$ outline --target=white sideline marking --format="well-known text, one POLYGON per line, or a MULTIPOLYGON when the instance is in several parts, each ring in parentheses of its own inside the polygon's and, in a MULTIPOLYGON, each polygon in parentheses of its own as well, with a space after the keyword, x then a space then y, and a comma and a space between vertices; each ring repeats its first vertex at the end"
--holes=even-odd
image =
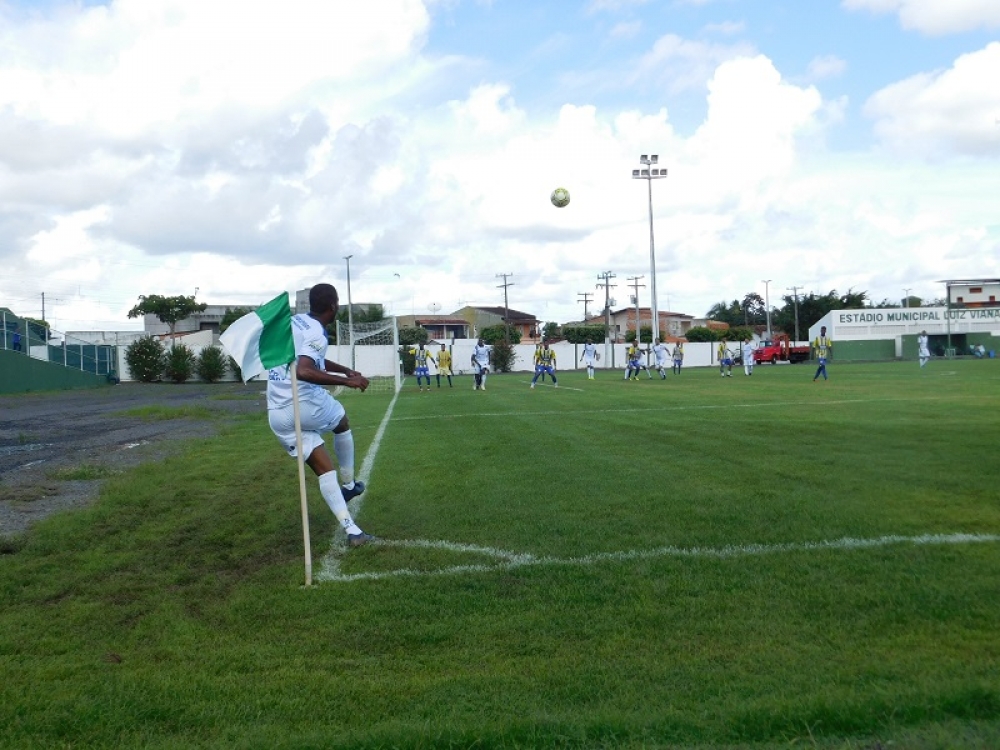
POLYGON ((364 580, 378 580, 399 577, 424 577, 509 570, 529 566, 589 566, 605 562, 618 562, 671 557, 723 559, 805 551, 868 549, 900 544, 925 545, 948 545, 999 542, 1000 535, 954 533, 950 534, 929 534, 914 536, 887 535, 868 539, 847 537, 839 539, 797 543, 731 545, 717 548, 664 546, 647 550, 633 550, 605 553, 598 553, 572 558, 559 558, 512 552, 493 548, 443 541, 421 540, 380 540, 377 545, 390 547, 440 549, 461 553, 477 554, 493 559, 488 563, 456 565, 431 570, 399 569, 389 571, 343 574, 339 572, 339 559, 334 567, 325 565, 315 580, 330 582, 350 582, 364 580))
MULTIPOLYGON (((383 437, 400 393, 401 389, 393 395, 389 404, 356 477, 367 484, 376 457, 383 437)), ((316 580, 327 580, 329 576, 339 576, 340 557, 346 550, 346 535, 342 528, 338 528, 334 535, 330 549, 321 561, 320 569, 316 576, 316 580)), ((355 518, 359 516, 364 499, 364 494, 353 499, 348 506, 355 518)))
MULTIPOLYGON (((676 405, 653 407, 616 408, 600 409, 572 409, 525 411, 518 411, 518 415, 531 415, 535 416, 583 414, 590 415, 605 413, 634 413, 667 412, 701 410, 774 408, 779 407, 798 407, 805 406, 823 408, 833 405, 876 403, 890 403, 926 401, 941 401, 941 397, 928 397, 869 399, 853 399, 793 401, 693 405, 676 405)), ((397 422, 464 418, 471 417, 510 417, 512 412, 470 412, 398 417, 397 422)))

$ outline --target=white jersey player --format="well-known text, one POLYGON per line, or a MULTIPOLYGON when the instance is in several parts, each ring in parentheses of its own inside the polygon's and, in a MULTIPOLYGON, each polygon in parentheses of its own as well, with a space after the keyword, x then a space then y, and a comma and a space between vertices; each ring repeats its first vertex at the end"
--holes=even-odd
POLYGON ((335 320, 339 306, 337 291, 331 284, 318 284, 309 291, 310 313, 293 315, 291 325, 296 360, 291 364, 268 370, 267 401, 269 426, 290 456, 297 456, 293 395, 290 368, 296 367, 297 386, 304 461, 318 477, 321 494, 347 535, 349 546, 358 547, 375 539, 355 525, 346 502, 365 491, 364 483, 354 479, 354 442, 345 408, 328 393, 324 386, 341 385, 364 391, 370 382, 360 373, 326 359, 328 344, 326 325, 335 320), (339 466, 340 482, 322 436, 323 432, 332 432, 335 452, 339 466))
POLYGON ((667 345, 662 342, 657 338, 652 349, 655 356, 656 364, 656 368, 662 379, 666 379, 666 369, 669 352, 667 345))
POLYGON ((588 379, 594 379, 595 375, 595 362, 597 358, 597 348, 589 338, 584 345, 581 357, 585 364, 588 375, 588 379))
POLYGON ((489 372, 489 359, 490 347, 484 344, 483 338, 479 338, 473 350, 471 361, 475 375, 474 390, 485 390, 487 376, 489 372))

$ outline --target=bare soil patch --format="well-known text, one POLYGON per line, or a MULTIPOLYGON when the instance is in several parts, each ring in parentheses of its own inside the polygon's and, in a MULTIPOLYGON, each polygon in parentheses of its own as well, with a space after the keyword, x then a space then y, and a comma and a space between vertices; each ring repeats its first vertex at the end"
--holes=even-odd
POLYGON ((161 460, 186 440, 216 435, 226 422, 244 414, 259 413, 263 417, 267 405, 262 383, 182 384, 148 384, 128 383, 101 389, 66 391, 0 396, 0 537, 23 533, 34 522, 53 513, 82 506, 94 501, 104 478, 146 462, 161 460))

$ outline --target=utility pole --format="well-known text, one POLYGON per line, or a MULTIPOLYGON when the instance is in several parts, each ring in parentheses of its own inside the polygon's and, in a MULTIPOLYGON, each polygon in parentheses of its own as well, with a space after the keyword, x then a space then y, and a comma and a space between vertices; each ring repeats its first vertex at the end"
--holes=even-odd
POLYGON ((595 288, 604 287, 605 293, 605 361, 613 367, 612 357, 610 356, 613 351, 610 345, 610 308, 611 304, 610 299, 610 288, 617 286, 609 282, 616 276, 611 271, 607 271, 597 276, 598 280, 603 280, 603 283, 597 284, 595 288))
POLYGON ((909 306, 909 297, 911 289, 912 288, 904 288, 903 291, 904 291, 906 295, 904 298, 904 308, 908 308, 909 306))
POLYGON ((588 316, 587 308, 593 293, 582 292, 577 294, 583 298, 578 300, 578 302, 583 302, 584 306, 584 322, 586 323, 588 316))
POLYGON ((635 307, 636 313, 635 343, 638 345, 641 341, 641 324, 639 298, 639 288, 645 288, 645 285, 640 285, 638 281, 645 277, 641 276, 629 277, 628 280, 630 282, 629 286, 631 286, 635 289, 635 293, 633 299, 635 307))
POLYGON ((507 288, 515 284, 512 282, 507 282, 507 276, 513 277, 513 273, 500 274, 496 274, 496 278, 504 278, 504 283, 498 286, 497 288, 504 288, 504 327, 505 341, 508 345, 510 341, 509 330, 509 323, 508 319, 509 315, 507 288))
POLYGON ((771 318, 769 300, 769 283, 773 280, 770 279, 761 281, 765 284, 765 296, 766 312, 767 332, 768 340, 773 340, 771 326, 771 318))
POLYGON ((795 338, 796 344, 799 340, 799 329, 798 306, 798 298, 797 291, 802 287, 794 286, 786 289, 793 291, 794 299, 794 309, 795 331, 795 338))

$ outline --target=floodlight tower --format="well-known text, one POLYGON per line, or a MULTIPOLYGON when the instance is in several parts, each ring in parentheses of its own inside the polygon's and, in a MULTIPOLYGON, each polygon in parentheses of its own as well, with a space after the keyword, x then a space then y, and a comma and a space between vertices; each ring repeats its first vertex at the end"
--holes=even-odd
POLYGON ((657 299, 655 250, 651 184, 654 179, 662 179, 667 177, 667 169, 654 166, 658 164, 658 155, 640 155, 640 163, 643 168, 631 170, 633 179, 643 179, 647 181, 648 191, 650 251, 651 293, 651 317, 652 335, 654 339, 659 338, 659 325, 657 299))

